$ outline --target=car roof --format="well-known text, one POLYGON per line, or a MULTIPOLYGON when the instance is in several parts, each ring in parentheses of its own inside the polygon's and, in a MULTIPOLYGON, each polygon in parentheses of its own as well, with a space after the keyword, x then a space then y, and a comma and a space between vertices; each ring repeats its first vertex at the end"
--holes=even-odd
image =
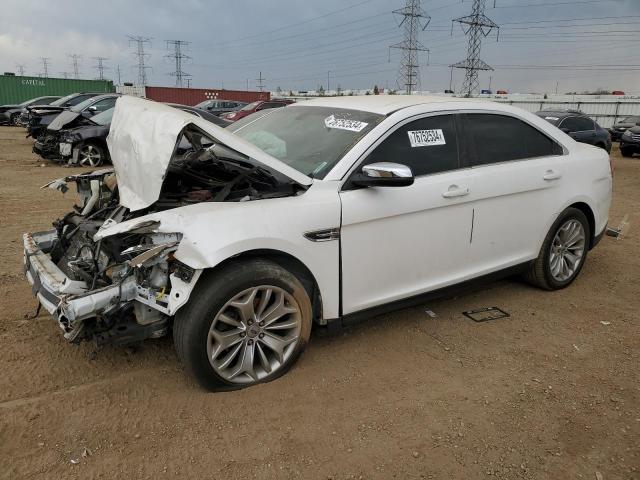
POLYGON ((589 118, 591 117, 583 112, 578 111, 569 109, 563 110, 542 110, 535 113, 540 116, 545 116, 552 115, 557 117, 562 118, 570 116, 577 116, 589 118))
MULTIPOLYGON (((472 102, 481 103, 486 106, 487 101, 472 99, 467 99, 456 97, 411 95, 364 95, 362 96, 349 96, 329 97, 299 102, 290 106, 319 106, 357 110, 380 114, 387 115, 401 109, 423 104, 472 102)), ((496 103, 491 102, 493 106, 496 103)))

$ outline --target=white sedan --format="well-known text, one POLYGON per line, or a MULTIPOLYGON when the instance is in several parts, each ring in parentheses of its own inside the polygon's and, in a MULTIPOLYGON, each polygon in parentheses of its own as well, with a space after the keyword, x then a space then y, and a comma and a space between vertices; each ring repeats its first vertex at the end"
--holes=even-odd
POLYGON ((108 142, 115 173, 107 170, 57 180, 48 186, 65 190, 67 181, 77 183, 81 208, 57 221, 53 230, 25 235, 25 269, 41 304, 57 319, 66 339, 120 344, 163 336, 172 328, 179 358, 202 385, 211 390, 235 389, 274 379, 290 369, 309 340, 312 324, 330 327, 367 319, 391 308, 418 303, 465 282, 520 271, 536 286, 549 290, 564 288, 578 276, 588 254, 604 233, 613 189, 609 158, 604 150, 581 144, 534 114, 501 104, 451 98, 408 96, 369 96, 320 99, 262 112, 223 129, 168 106, 125 96, 117 101, 108 142))

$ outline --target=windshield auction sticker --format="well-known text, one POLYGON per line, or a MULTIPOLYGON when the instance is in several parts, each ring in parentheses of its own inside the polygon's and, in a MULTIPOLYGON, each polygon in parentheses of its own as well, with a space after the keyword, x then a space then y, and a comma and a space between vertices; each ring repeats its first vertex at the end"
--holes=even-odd
POLYGON ((442 129, 435 129, 431 130, 407 131, 410 141, 411 147, 421 147, 428 146, 445 145, 446 143, 444 135, 442 129))
POLYGON ((368 123, 355 120, 346 119, 342 118, 337 118, 333 115, 332 115, 324 119, 325 126, 329 128, 345 130, 356 132, 362 131, 368 124, 368 123))

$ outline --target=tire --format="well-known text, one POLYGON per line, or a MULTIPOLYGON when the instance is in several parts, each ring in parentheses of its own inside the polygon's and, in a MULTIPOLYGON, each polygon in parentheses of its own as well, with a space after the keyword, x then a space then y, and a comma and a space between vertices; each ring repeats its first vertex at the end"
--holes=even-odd
POLYGON ((620 150, 623 157, 629 158, 633 156, 633 151, 630 149, 621 148, 620 150))
POLYGON ((18 126, 17 123, 19 116, 19 114, 12 114, 10 117, 9 121, 9 125, 14 126, 18 126))
POLYGON ((546 236, 538 256, 525 274, 525 279, 532 284, 546 290, 556 290, 564 288, 571 284, 579 274, 586 260, 591 236, 589 223, 584 213, 576 208, 568 208, 560 214, 546 236), (571 237, 568 233, 567 226, 571 225, 576 226, 578 223, 582 231, 582 241, 571 245, 571 237), (571 269, 569 258, 579 254, 579 259, 571 269), (563 242, 567 237, 569 241, 563 242), (559 260, 560 256, 565 261, 559 260), (561 271, 556 273, 559 267, 561 271), (567 270, 563 269, 566 264, 567 270), (558 246, 564 243, 563 247, 558 246))
POLYGON ((78 154, 78 165, 85 167, 97 167, 105 163, 106 157, 106 152, 105 148, 100 145, 93 143, 86 143, 80 147, 80 151, 78 154))
POLYGON ((224 391, 235 390, 274 380, 288 371, 296 361, 308 343, 312 324, 312 308, 309 295, 299 280, 292 274, 274 262, 264 259, 251 259, 231 263, 214 272, 205 272, 190 296, 189 302, 179 310, 174 320, 173 332, 175 345, 178 356, 186 368, 204 388, 213 391, 224 391), (271 315, 278 308, 284 308, 286 312, 280 316, 271 315), (268 345, 280 346, 281 353, 268 345))

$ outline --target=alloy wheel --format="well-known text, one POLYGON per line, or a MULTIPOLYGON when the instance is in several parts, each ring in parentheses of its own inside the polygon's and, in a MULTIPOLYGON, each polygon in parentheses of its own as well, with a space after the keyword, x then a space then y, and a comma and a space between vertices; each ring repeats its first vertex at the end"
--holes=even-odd
POLYGON ((89 144, 82 147, 79 153, 79 164, 83 166, 95 167, 100 165, 102 162, 102 156, 100 151, 94 146, 89 144))
POLYGON ((217 314, 213 320, 208 333, 207 346, 208 359, 215 372, 226 381, 238 384, 247 384, 257 382, 273 374, 283 366, 294 352, 299 341, 302 323, 301 309, 293 296, 283 289, 275 286, 263 285, 244 290, 227 302, 217 314))
POLYGON ((550 248, 549 263, 551 274, 556 281, 563 282, 571 278, 578 269, 584 257, 586 240, 585 230, 581 222, 575 219, 570 219, 563 224, 557 231, 550 248))

